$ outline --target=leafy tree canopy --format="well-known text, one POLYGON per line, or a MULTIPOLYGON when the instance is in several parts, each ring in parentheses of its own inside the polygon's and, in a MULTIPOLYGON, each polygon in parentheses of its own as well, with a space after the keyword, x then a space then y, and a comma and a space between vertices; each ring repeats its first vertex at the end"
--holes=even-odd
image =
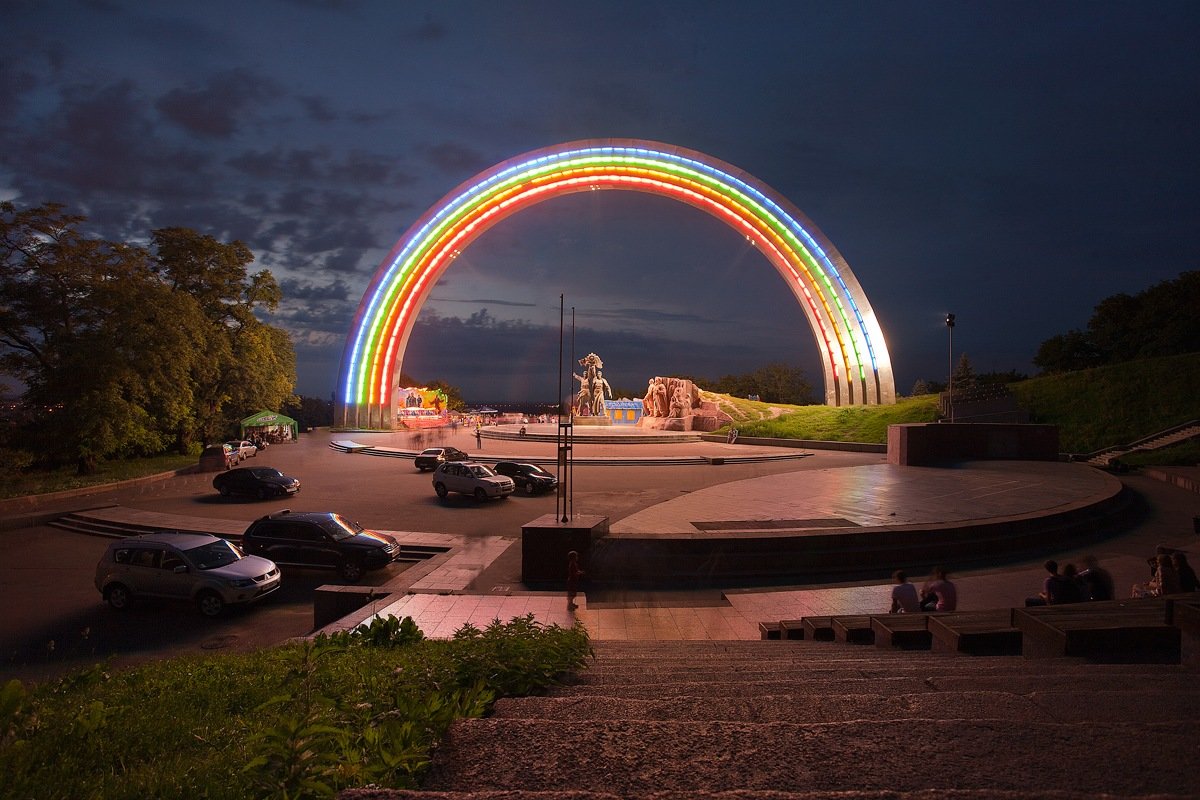
POLYGON ((226 244, 183 227, 154 231, 150 248, 87 237, 80 229, 86 218, 66 213, 58 203, 23 210, 0 202, 0 369, 19 378, 28 386, 24 401, 36 412, 23 433, 29 444, 53 462, 74 461, 84 474, 106 457, 159 454, 172 445, 185 453, 192 442, 219 439, 246 409, 281 406, 294 387, 295 356, 287 333, 258 321, 255 309, 274 309, 281 295, 270 272, 246 273, 253 256, 241 242, 226 244))
POLYGON ((1147 358, 1200 351, 1200 326, 1196 320, 1196 309, 1200 307, 1200 271, 1187 271, 1176 278, 1159 283, 1135 295, 1121 293, 1104 299, 1096 306, 1085 331, 1072 330, 1041 342, 1033 363, 1044 373, 1059 373, 1147 358))

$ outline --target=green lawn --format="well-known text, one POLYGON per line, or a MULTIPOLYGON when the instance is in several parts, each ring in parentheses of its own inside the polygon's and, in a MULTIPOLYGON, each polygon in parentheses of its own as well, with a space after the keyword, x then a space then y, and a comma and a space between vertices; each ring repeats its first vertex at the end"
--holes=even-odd
POLYGON ((6 471, 0 484, 0 499, 40 494, 95 486, 172 471, 195 465, 197 461, 197 456, 163 455, 157 457, 107 461, 100 464, 96 472, 92 475, 78 476, 74 467, 65 467, 55 470, 22 470, 6 471))

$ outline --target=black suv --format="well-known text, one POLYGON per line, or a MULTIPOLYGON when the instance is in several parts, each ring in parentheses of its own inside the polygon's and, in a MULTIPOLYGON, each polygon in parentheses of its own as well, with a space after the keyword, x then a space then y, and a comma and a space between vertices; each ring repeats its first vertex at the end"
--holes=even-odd
POLYGON ((344 580, 352 583, 360 579, 365 572, 386 566, 399 558, 402 548, 394 537, 388 534, 365 529, 357 523, 331 512, 293 512, 286 510, 259 518, 243 534, 242 548, 248 553, 268 558, 280 565, 330 569, 336 569, 344 580))
POLYGON ((556 476, 539 466, 528 463, 504 461, 495 464, 494 469, 496 473, 510 477, 514 480, 517 489, 521 489, 528 494, 552 490, 558 486, 558 480, 556 476))
POLYGON ((453 447, 436 447, 426 449, 414 458, 416 468, 421 472, 435 469, 443 462, 465 461, 470 460, 468 454, 453 447))

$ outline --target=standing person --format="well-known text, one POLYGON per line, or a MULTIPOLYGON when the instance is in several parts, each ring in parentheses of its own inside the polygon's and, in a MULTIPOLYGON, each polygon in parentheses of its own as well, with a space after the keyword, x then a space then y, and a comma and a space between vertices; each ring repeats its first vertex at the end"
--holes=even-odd
POLYGON ((568 611, 574 611, 578 607, 575 602, 575 598, 577 594, 580 580, 584 573, 579 565, 579 557, 577 551, 572 550, 568 554, 567 572, 566 581, 567 603, 568 611))
POLYGON ((475 428, 475 436, 478 449, 482 449, 482 445, 481 432, 480 426, 477 424, 475 428))
POLYGON ((924 611, 954 611, 957 607, 957 593, 955 585, 947 577, 947 573, 944 567, 938 566, 933 569, 933 579, 926 583, 921 592, 921 598, 920 609, 924 611))
POLYGON ((921 607, 916 587, 907 581, 906 573, 902 570, 897 570, 893 575, 896 585, 892 588, 890 613, 912 613, 921 611, 921 607))

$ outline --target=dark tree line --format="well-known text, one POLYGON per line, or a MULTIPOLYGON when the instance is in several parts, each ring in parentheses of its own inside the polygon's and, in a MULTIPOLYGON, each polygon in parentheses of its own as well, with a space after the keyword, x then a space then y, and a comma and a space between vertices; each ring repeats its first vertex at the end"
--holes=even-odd
POLYGON ((735 375, 726 375, 717 380, 701 378, 690 378, 699 387, 706 390, 743 398, 756 396, 763 402, 800 405, 815 404, 812 388, 808 382, 802 369, 777 362, 773 362, 746 373, 735 375))
POLYGON ((148 247, 93 238, 83 232, 84 217, 66 213, 59 203, 24 209, 0 202, 0 372, 18 379, 26 386, 27 421, 15 432, 15 443, 50 463, 76 463, 81 474, 92 471, 101 459, 194 450, 196 445, 223 438, 238 418, 261 408, 279 408, 291 396, 295 382, 295 355, 288 333, 259 321, 254 312, 274 310, 280 299, 280 290, 270 272, 247 273, 254 256, 241 242, 224 243, 185 227, 154 230, 148 247))
POLYGON ((1200 271, 1188 271, 1174 279, 1161 282, 1135 295, 1121 293, 1104 299, 1096 306, 1085 330, 1074 329, 1046 340, 1040 346, 1033 363, 1045 373, 1058 373, 1146 358, 1200 351, 1200 320, 1197 315, 1200 304, 1200 271))

